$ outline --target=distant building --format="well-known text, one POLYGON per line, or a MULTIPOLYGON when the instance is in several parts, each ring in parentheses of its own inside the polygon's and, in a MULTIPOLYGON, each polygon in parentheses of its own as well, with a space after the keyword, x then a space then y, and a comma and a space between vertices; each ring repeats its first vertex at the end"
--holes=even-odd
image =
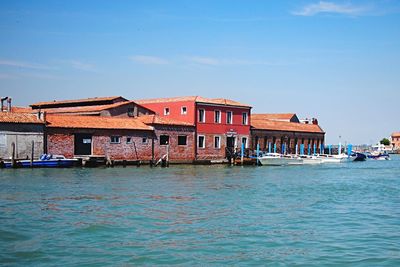
POLYGON ((25 158, 31 158, 32 150, 32 142, 34 145, 34 158, 38 158, 45 151, 44 132, 45 123, 39 116, 34 114, 29 114, 15 113, 6 111, 0 112, 0 159, 8 159, 12 157, 13 145, 14 147, 14 158, 20 159, 25 158))
POLYGON ((400 132, 396 132, 391 135, 391 142, 392 148, 396 150, 400 150, 400 132))
MULTIPOLYGON (((92 98, 72 100, 53 101, 45 102, 40 102, 30 105, 32 112, 39 110, 44 111, 49 114, 70 115, 80 115, 101 116, 124 117, 137 117, 143 115, 155 114, 154 112, 122 97, 101 97, 97 98, 92 98)), ((22 109, 21 112, 27 112, 27 109, 22 109)))
POLYGON ((196 159, 222 159, 232 154, 235 148, 240 148, 242 143, 247 147, 250 145, 250 124, 251 106, 237 102, 232 100, 219 98, 215 99, 206 98, 198 96, 191 96, 187 97, 160 98, 134 101, 137 103, 156 112, 160 117, 170 118, 186 122, 195 126, 195 132, 196 136, 194 144, 196 159))
POLYGON ((306 153, 313 153, 315 148, 316 152, 319 152, 324 143, 324 137, 325 133, 318 124, 317 119, 305 120, 299 120, 296 114, 290 113, 285 114, 251 114, 252 149, 256 149, 257 143, 260 145, 260 149, 264 151, 272 150, 273 151, 276 146, 276 152, 281 153, 284 148, 286 153, 296 153, 296 145, 297 143, 298 152, 300 152, 300 146, 303 145, 306 153))

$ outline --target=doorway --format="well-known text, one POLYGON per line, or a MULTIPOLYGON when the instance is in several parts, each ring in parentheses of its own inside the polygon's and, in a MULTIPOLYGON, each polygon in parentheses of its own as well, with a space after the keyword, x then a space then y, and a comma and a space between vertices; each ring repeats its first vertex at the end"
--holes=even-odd
POLYGON ((91 155, 92 153, 92 135, 90 134, 75 134, 74 137, 74 154, 77 155, 91 155))
POLYGON ((235 140, 235 137, 231 136, 226 138, 226 158, 230 159, 230 158, 234 157, 235 140))

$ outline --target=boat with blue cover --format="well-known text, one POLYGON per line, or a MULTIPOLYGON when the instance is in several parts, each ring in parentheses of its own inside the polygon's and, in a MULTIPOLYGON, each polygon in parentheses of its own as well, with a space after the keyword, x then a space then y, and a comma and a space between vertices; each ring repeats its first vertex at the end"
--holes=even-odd
POLYGON ((63 156, 64 155, 58 155, 44 154, 37 160, 29 160, 31 159, 23 160, 15 160, 15 162, 13 166, 12 161, 4 161, 2 164, 4 168, 32 168, 30 167, 37 168, 53 168, 57 167, 62 168, 77 166, 80 160, 76 159, 68 159, 63 156))

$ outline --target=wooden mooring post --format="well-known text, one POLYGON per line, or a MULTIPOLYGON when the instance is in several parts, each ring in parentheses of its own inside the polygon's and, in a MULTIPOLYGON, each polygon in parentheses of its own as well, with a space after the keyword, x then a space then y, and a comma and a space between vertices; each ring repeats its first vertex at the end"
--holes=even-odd
POLYGON ((12 151, 10 152, 12 153, 11 156, 11 164, 12 168, 15 168, 16 167, 15 152, 15 144, 16 143, 12 142, 11 147, 12 151))
POLYGON ((33 167, 33 163, 34 153, 34 142, 32 139, 31 146, 31 152, 30 165, 31 169, 33 167))

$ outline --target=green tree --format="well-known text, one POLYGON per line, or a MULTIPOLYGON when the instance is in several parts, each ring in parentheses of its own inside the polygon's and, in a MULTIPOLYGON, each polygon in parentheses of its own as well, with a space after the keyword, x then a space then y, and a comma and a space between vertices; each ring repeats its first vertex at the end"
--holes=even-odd
POLYGON ((390 140, 386 138, 383 138, 380 142, 380 144, 382 144, 386 146, 390 145, 390 140))

